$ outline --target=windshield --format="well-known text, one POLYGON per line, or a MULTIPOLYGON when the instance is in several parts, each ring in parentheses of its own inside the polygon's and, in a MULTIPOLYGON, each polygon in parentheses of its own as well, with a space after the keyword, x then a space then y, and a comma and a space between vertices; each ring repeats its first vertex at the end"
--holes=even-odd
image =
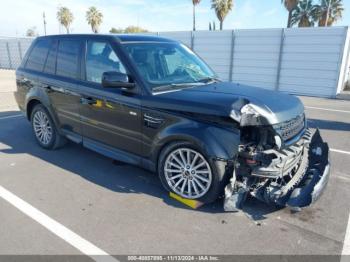
POLYGON ((162 86, 186 84, 199 83, 206 80, 216 78, 215 73, 197 56, 188 48, 184 45, 176 43, 128 43, 124 45, 131 58, 135 63, 139 71, 143 77, 149 84, 153 88, 162 86))

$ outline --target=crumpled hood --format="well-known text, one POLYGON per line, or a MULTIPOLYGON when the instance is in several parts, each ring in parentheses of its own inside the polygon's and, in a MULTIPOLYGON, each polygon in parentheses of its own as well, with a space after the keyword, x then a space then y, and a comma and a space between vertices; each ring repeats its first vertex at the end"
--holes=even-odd
POLYGON ((239 112, 243 106, 250 103, 260 108, 267 113, 266 118, 270 124, 274 124, 284 122, 301 115, 304 111, 304 107, 301 101, 297 97, 279 92, 267 90, 255 87, 225 82, 220 82, 211 84, 182 89, 177 91, 154 94, 153 107, 157 107, 161 109, 165 109, 190 112, 194 113, 209 114, 223 116, 230 116, 232 109, 239 112))

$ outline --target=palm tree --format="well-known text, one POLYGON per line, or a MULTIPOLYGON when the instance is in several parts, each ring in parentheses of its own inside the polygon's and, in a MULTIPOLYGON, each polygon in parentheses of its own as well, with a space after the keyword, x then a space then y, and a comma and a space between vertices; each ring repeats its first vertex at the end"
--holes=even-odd
POLYGON ((57 13, 57 18, 60 24, 64 26, 66 29, 67 34, 69 34, 69 28, 74 19, 73 15, 70 10, 66 7, 60 7, 57 13))
POLYGON ((197 5, 199 4, 201 0, 192 0, 193 8, 193 31, 197 30, 196 29, 196 24, 195 9, 196 5, 197 5))
POLYGON ((98 11, 96 7, 90 7, 86 13, 86 19, 88 23, 91 27, 91 28, 94 33, 98 33, 99 27, 101 25, 103 17, 103 14, 99 11, 98 11))
POLYGON ((298 27, 307 27, 314 26, 315 21, 317 21, 317 6, 313 5, 313 0, 301 0, 297 6, 292 13, 291 24, 292 25, 298 25, 298 27))
POLYGON ((297 7, 299 0, 281 0, 281 3, 283 3, 288 12, 288 18, 287 27, 290 28, 291 26, 291 22, 292 14, 293 10, 297 7))
POLYGON ((331 26, 337 21, 342 18, 342 14, 344 10, 342 0, 321 0, 321 4, 317 7, 318 16, 319 20, 318 25, 323 27, 324 26, 331 26))
POLYGON ((223 22, 228 13, 232 10, 233 6, 233 0, 212 0, 212 9, 215 9, 215 12, 217 17, 220 22, 220 30, 224 29, 223 28, 223 22))

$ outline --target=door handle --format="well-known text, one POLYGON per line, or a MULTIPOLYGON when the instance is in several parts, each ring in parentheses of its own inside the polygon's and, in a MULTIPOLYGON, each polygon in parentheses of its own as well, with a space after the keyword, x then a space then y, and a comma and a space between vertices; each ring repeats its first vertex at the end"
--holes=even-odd
POLYGON ((88 98, 82 98, 80 99, 80 103, 84 105, 92 105, 96 104, 96 99, 90 98, 90 97, 88 98))

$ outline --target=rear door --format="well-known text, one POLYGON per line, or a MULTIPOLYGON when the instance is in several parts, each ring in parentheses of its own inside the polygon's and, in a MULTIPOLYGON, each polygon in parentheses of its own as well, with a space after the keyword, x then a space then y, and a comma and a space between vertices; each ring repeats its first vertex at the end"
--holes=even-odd
POLYGON ((62 39, 54 39, 52 42, 51 48, 48 54, 42 77, 39 77, 42 87, 47 93, 54 111, 58 120, 58 124, 60 129, 73 139, 78 139, 77 134, 81 134, 81 130, 79 110, 80 96, 78 89, 78 84, 80 77, 80 62, 82 43, 79 39, 72 39, 64 38, 62 39))
POLYGON ((26 95, 30 92, 38 92, 38 88, 41 86, 38 80, 39 75, 42 74, 47 57, 52 41, 47 38, 41 38, 36 40, 28 51, 25 58, 20 66, 16 71, 16 76, 17 90, 15 94, 16 99, 21 109, 21 110, 25 111, 26 101, 26 95))
MULTIPOLYGON (((102 149, 96 149, 96 145, 104 146, 104 153, 110 149, 114 152, 119 149, 135 156, 140 154, 142 150, 141 117, 141 95, 137 92, 132 92, 118 88, 106 88, 102 87, 101 80, 103 72, 112 71, 116 71, 127 74, 127 70, 116 52, 108 41, 92 40, 88 40, 86 43, 85 75, 85 79, 80 86, 82 93, 80 108, 81 113, 84 145, 98 151, 102 149)), ((124 159, 129 162, 133 162, 133 159, 124 159)), ((129 157, 125 154, 122 154, 123 157, 129 157)))

